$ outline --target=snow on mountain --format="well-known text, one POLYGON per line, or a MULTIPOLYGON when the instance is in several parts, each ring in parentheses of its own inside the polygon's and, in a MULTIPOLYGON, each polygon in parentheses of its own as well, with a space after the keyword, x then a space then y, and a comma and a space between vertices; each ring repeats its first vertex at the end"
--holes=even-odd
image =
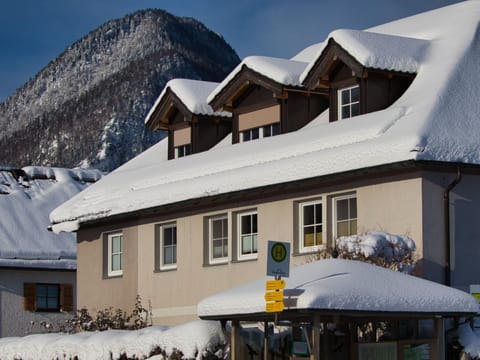
POLYGON ((29 164, 67 167, 90 166, 110 171, 157 142, 165 134, 151 132, 144 127, 143 121, 148 111, 168 80, 180 77, 219 82, 240 61, 232 48, 219 36, 194 19, 176 17, 162 10, 149 10, 139 11, 119 19, 107 22, 70 46, 21 88, 0 105, 0 145, 2 149, 0 163, 19 167, 29 164))

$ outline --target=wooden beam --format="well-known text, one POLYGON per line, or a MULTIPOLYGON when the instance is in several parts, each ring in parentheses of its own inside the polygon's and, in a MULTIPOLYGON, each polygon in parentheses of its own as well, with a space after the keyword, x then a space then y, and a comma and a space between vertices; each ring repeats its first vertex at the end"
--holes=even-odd
POLYGON ((240 325, 238 320, 233 320, 232 323, 230 351, 230 359, 233 360, 241 360, 240 347, 239 337, 240 335, 240 325))
POLYGON ((263 356, 264 360, 268 360, 269 349, 269 345, 268 336, 269 338, 268 329, 268 321, 265 321, 264 324, 264 352, 263 356))
POLYGON ((312 334, 311 349, 310 360, 320 360, 320 320, 319 315, 314 315, 314 319, 313 323, 312 334))

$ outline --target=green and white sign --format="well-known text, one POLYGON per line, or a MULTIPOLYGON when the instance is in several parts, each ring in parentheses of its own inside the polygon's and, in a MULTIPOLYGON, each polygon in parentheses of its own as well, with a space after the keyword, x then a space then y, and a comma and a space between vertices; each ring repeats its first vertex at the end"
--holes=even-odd
POLYGON ((284 242, 273 241, 269 240, 268 243, 267 271, 267 276, 284 277, 289 277, 290 253, 290 243, 284 242))

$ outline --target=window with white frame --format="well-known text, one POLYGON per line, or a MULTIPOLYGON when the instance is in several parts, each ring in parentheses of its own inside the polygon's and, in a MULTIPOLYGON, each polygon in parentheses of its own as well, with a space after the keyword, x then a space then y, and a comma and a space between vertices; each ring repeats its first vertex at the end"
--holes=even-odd
POLYGON ((245 130, 240 133, 240 141, 243 142, 249 141, 261 138, 269 137, 274 136, 280 134, 280 123, 279 122, 257 127, 245 130))
POLYGON ((177 232, 176 223, 170 223, 166 224, 161 224, 157 226, 157 232, 155 246, 155 266, 157 270, 166 270, 175 269, 177 266, 177 232))
POLYGON ((334 219, 334 237, 335 239, 341 236, 347 236, 357 234, 357 199, 355 194, 350 194, 343 196, 335 197, 333 201, 334 219))
POLYGON ((324 245, 323 218, 323 205, 321 199, 312 201, 299 203, 299 248, 300 252, 305 252, 318 250, 322 246, 324 245))
POLYGON ((191 154, 191 146, 190 144, 187 144, 183 145, 175 147, 175 158, 179 158, 184 157, 190 154, 191 154))
POLYGON ((119 276, 123 274, 123 234, 119 233, 108 234, 107 240, 108 242, 108 276, 119 276))
POLYGON ((258 231, 257 227, 258 217, 256 210, 251 212, 238 213, 237 217, 238 251, 238 260, 252 259, 257 257, 258 247, 258 231))
POLYGON ((228 261, 229 246, 228 227, 228 217, 225 213, 224 215, 216 216, 209 218, 209 259, 210 263, 223 263, 228 261))
POLYGON ((351 87, 339 89, 338 92, 338 119, 343 119, 352 117, 360 114, 360 89, 358 85, 356 85, 351 87))

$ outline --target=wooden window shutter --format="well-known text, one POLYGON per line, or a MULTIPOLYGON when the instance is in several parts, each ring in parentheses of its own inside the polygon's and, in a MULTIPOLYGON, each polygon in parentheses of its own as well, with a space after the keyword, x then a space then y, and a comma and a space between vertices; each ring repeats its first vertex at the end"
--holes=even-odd
POLYGON ((73 286, 70 284, 63 284, 61 285, 60 294, 60 307, 61 311, 66 312, 72 312, 73 310, 73 286))
POLYGON ((24 310, 27 311, 35 311, 36 309, 36 287, 35 283, 24 283, 24 310))

